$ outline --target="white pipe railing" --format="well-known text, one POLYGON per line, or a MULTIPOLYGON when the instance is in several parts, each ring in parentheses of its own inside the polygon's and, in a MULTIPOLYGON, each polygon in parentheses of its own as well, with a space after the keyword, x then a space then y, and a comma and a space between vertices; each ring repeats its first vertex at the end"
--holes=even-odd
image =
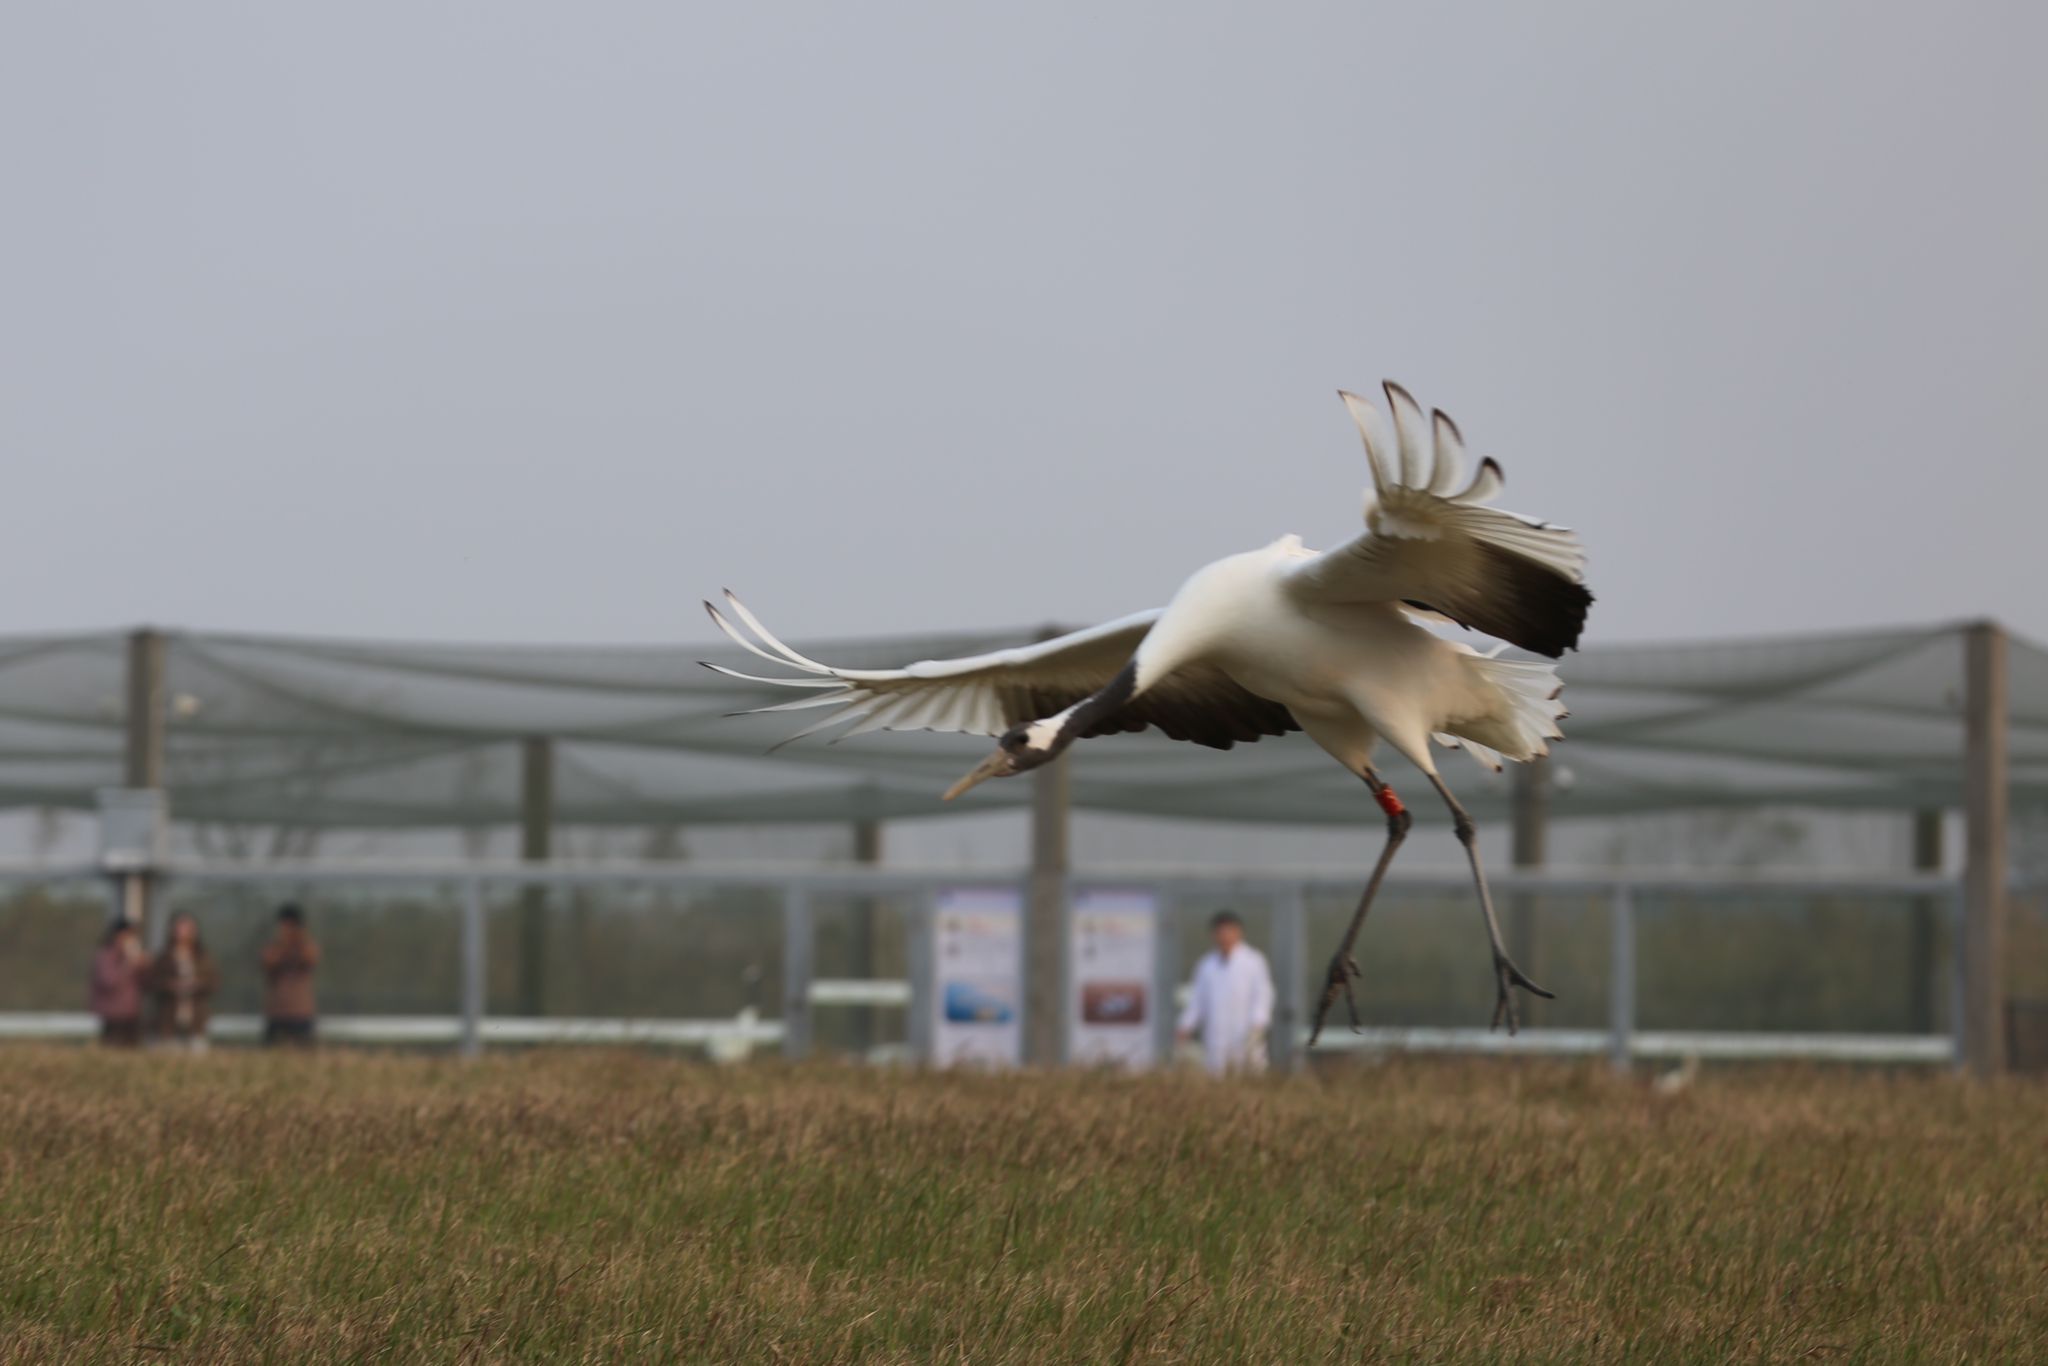
MULTIPOLYGON (((473 1022, 460 1016, 424 1015, 324 1016, 317 1025, 321 1040, 354 1044, 411 1047, 466 1046, 473 1036, 485 1044, 536 1045, 636 1044, 698 1047, 724 1044, 775 1045, 785 1037, 782 1022, 775 1020, 487 1017, 473 1022)), ((99 1021, 88 1012, 0 1012, 0 1040, 85 1040, 98 1037, 99 1021)), ((252 1014, 221 1014, 209 1021, 208 1037, 214 1041, 242 1043, 259 1041, 264 1034, 264 1020, 252 1014)))
MULTIPOLYGON (((460 904, 459 1013, 453 1016, 329 1017, 321 1021, 322 1036, 336 1041, 454 1045, 471 1054, 492 1043, 777 1044, 792 1059, 809 1054, 816 1007, 909 1007, 914 1041, 923 1037, 918 981, 813 980, 813 905, 818 896, 907 896, 921 919, 942 887, 1024 883, 1024 870, 977 876, 956 871, 854 868, 794 870, 775 865, 558 865, 459 863, 382 864, 364 867, 315 862, 240 866, 174 862, 158 872, 170 885, 298 887, 435 885, 456 891, 460 904), (485 1001, 486 892, 529 886, 768 890, 780 895, 785 995, 780 1021, 544 1019, 488 1016, 485 1001)), ((1961 883, 1936 873, 1727 875, 1686 870, 1589 872, 1510 870, 1489 879, 1497 892, 1597 897, 1609 905, 1611 970, 1606 1030, 1533 1028, 1514 1038, 1477 1029, 1329 1028, 1318 1048, 1509 1053, 1605 1054, 1620 1067, 1639 1059, 1678 1056, 1941 1062, 1957 1057, 1957 1040, 1949 1036, 1643 1031, 1637 1029, 1637 899, 1644 894, 1710 896, 1855 896, 1940 899, 1959 916, 1961 883)), ((1306 901, 1312 893, 1355 895, 1357 872, 1199 874, 1180 869, 1130 870, 1072 879, 1091 888, 1152 890, 1169 908, 1178 897, 1250 899, 1270 905, 1281 998, 1275 1060, 1295 1062, 1306 1033, 1306 901)), ((0 1013, 0 1038, 77 1037, 94 1032, 89 1017, 58 1013, 0 1013)), ((1389 879, 1386 895, 1469 891, 1468 873, 1424 871, 1389 879)), ((0 863, 0 883, 101 878, 96 867, 34 868, 0 863)), ((222 1016, 214 1024, 224 1040, 260 1034, 251 1017, 222 1016)), ((1161 951, 1158 999, 1172 999, 1173 966, 1161 951)))

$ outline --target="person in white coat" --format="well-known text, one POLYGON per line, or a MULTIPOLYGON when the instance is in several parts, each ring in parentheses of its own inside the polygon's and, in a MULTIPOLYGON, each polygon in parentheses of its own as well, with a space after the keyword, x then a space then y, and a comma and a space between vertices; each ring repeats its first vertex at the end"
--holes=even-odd
POLYGON ((1185 1043, 1199 1030, 1203 1041, 1206 1066, 1211 1075, 1263 1071, 1267 1064, 1267 1037, 1276 995, 1266 957, 1245 941, 1242 920, 1232 911, 1219 912, 1210 922, 1214 948, 1197 964, 1188 1000, 1178 1024, 1177 1038, 1185 1043))

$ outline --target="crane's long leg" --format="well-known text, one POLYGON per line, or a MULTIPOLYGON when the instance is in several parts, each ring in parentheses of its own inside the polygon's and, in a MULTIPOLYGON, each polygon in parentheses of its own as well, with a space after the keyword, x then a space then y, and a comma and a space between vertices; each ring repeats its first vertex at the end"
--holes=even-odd
POLYGON ((1412 816, 1389 786, 1368 769, 1362 775, 1387 818, 1387 840, 1345 934, 1330 963, 1325 987, 1316 1012, 1309 1043, 1312 1047, 1319 1037, 1328 1011, 1340 994, 1345 998, 1354 1031, 1360 1023, 1351 981, 1361 973, 1352 952, 1366 916, 1396 852, 1403 842, 1412 823, 1412 816))
POLYGON ((1476 842, 1476 829, 1470 817, 1437 774, 1429 773, 1430 781, 1451 812, 1457 837, 1466 850, 1490 938, 1498 998, 1491 1026, 1497 1027, 1505 1020, 1510 1035, 1516 1033, 1517 1023, 1510 988, 1519 986, 1544 999, 1554 999, 1554 994, 1531 981, 1508 957, 1492 903, 1476 842))

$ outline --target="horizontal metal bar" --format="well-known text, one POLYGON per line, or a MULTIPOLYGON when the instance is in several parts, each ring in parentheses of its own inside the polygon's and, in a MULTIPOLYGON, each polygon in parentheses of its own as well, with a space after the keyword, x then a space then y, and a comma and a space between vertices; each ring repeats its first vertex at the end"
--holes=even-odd
POLYGON ((910 982, 902 980, 815 979, 810 983, 809 998, 812 1005, 907 1007, 913 1001, 910 982))
POLYGON ((481 1037, 487 1043, 653 1043, 683 1045, 700 1045, 720 1042, 778 1044, 784 1035, 784 1023, 778 1020, 743 1022, 733 1020, 573 1019, 486 1017, 481 1023, 481 1037))
MULTIPOLYGON (((681 887, 788 886, 845 894, 920 893, 938 887, 1021 883, 1028 875, 1024 868, 967 869, 943 868, 834 869, 768 864, 607 864, 576 866, 433 861, 362 864, 294 862, 226 865, 176 859, 156 871, 187 882, 335 884, 428 884, 479 881, 487 885, 636 885, 681 887)), ((1641 892, 1738 893, 1780 891, 1825 894, 1920 895, 1960 892, 1960 876, 1922 872, 1868 873, 1853 871, 1738 873, 1677 869, 1555 870, 1500 870, 1488 879, 1501 890, 1557 894, 1601 894, 1625 884, 1641 892)), ((1363 869, 1242 869, 1205 874, 1177 865, 1076 871, 1076 879, 1094 886, 1208 890, 1231 895, 1269 895, 1286 888, 1352 893, 1361 880, 1363 869)), ((90 881, 109 874, 98 864, 45 864, 0 858, 0 883, 90 881)), ((1390 889, 1460 891, 1469 885, 1469 873, 1460 869, 1408 871, 1389 880, 1390 889)), ((2048 879, 2015 878, 2008 890, 2023 894, 2048 893, 2048 879)))
MULTIPOLYGON (((1939 874, 1903 872, 1885 875, 1776 873, 1767 875, 1699 872, 1566 872, 1535 870, 1488 871, 1488 884, 1494 891, 1552 895, 1608 896, 1623 886, 1639 893, 1726 895, 1766 894, 1923 896, 1960 894, 1961 879, 1939 874)), ((1340 875, 1323 872, 1286 877, 1191 874, 1183 870, 1153 874, 1074 872, 1075 881, 1093 887, 1153 887, 1170 890, 1205 890, 1250 896, 1294 888, 1354 896, 1363 879, 1362 870, 1340 875)), ((1421 892, 1468 893, 1472 886, 1470 870, 1410 871, 1388 877, 1384 890, 1393 894, 1421 892)))
POLYGON ((0 1039, 33 1039, 54 1040, 95 1037, 99 1031, 99 1023, 96 1017, 86 1012, 0 1012, 0 1039))
POLYGON ((1869 1035, 1818 1033, 1658 1032, 1639 1032, 1635 1037, 1634 1055, 1641 1058, 1676 1059, 1695 1057, 1705 1060, 1806 1060, 1946 1064, 1955 1061, 1954 1040, 1947 1035, 1869 1035))
POLYGON ((880 893, 919 895, 936 886, 1008 885, 1022 880, 1022 874, 936 874, 902 871, 814 870, 772 866, 724 867, 653 865, 556 866, 552 865, 382 864, 355 867, 331 864, 277 864, 243 867, 176 863, 166 870, 171 880, 189 883, 343 885, 456 885, 473 882, 492 887, 636 886, 711 889, 754 888, 868 895, 880 893))
POLYGON ((1308 1029, 1301 1030, 1301 1043, 1309 1057, 1325 1051, 1365 1051, 1597 1056, 1607 1050, 1612 1036, 1606 1030, 1528 1029, 1513 1035, 1477 1028, 1413 1027, 1362 1027, 1356 1030, 1328 1029, 1312 1048, 1307 1047, 1308 1029))
MULTIPOLYGON (((1879 1035, 1697 1031, 1639 1031, 1631 1036, 1630 1056, 1645 1059, 1856 1061, 1878 1063, 1946 1064, 1954 1060, 1953 1040, 1946 1035, 1879 1035)), ((1325 1051, 1369 1051, 1511 1055, 1594 1056, 1606 1052, 1613 1042, 1610 1030, 1528 1029, 1514 1035, 1478 1028, 1411 1028, 1377 1027, 1355 1031, 1328 1031, 1309 1054, 1325 1051)))
MULTIPOLYGON (((1884 1035, 1694 1031, 1645 1031, 1633 1035, 1632 1055, 1643 1059, 1780 1060, 1945 1064, 1953 1060, 1953 1042, 1947 1035, 1884 1035)), ((632 1044, 705 1045, 713 1041, 773 1045, 784 1037, 781 1021, 686 1020, 496 1017, 481 1022, 484 1042, 506 1044, 632 1044)), ((1311 1053, 1361 1051, 1548 1056, 1596 1056, 1606 1052, 1612 1037, 1606 1030, 1530 1029, 1513 1036, 1480 1028, 1376 1027, 1354 1031, 1328 1031, 1311 1053)), ((452 1045, 461 1040, 461 1018, 452 1016, 329 1016, 319 1022, 320 1037, 329 1041, 367 1044, 452 1045)), ((85 1040, 97 1035, 99 1022, 87 1012, 0 1012, 0 1040, 85 1040)), ((211 1037, 224 1042, 248 1042, 261 1038, 263 1020, 253 1015, 222 1015, 212 1020, 211 1037)), ((888 1004, 892 1001, 845 999, 842 1003, 888 1004)), ((905 987, 903 983, 860 983, 864 986, 905 987)))
MULTIPOLYGON (((1017 884, 1026 871, 804 869, 773 865, 675 865, 385 864, 354 867, 329 863, 228 866, 178 862, 165 869, 173 880, 197 883, 288 884, 455 884, 474 881, 491 886, 659 886, 683 888, 800 888, 812 892, 921 894, 936 887, 1017 884)), ((1502 871, 1489 877, 1496 891, 1541 894, 1607 895, 1623 885, 1642 893, 1924 896, 1960 893, 1960 880, 1944 874, 1902 872, 1878 875, 1833 873, 1732 874, 1727 872, 1623 870, 1607 872, 1502 871)), ((1191 873, 1183 868, 1076 871, 1074 881, 1107 888, 1129 886, 1266 898, 1287 889, 1354 893, 1361 877, 1359 870, 1276 873, 1191 873)), ((1411 871, 1389 879, 1390 892, 1438 891, 1460 894, 1470 887, 1468 871, 1411 871)))
POLYGON ((15 883, 31 883, 77 881, 96 881, 108 875, 108 871, 97 864, 79 864, 47 865, 24 861, 0 860, 0 882, 15 883))
MULTIPOLYGON (((486 1017, 481 1023, 481 1039, 488 1044, 635 1044, 702 1045, 719 1042, 773 1045, 783 1038, 783 1025, 778 1019, 747 1022, 731 1019, 637 1019, 486 1017)), ((322 1017, 318 1023, 319 1037, 326 1041, 371 1044, 454 1045, 462 1038, 462 1022, 460 1016, 336 1016, 322 1017)), ((87 1012, 0 1012, 0 1039, 91 1039, 99 1033, 99 1021, 87 1012)), ((224 1042, 250 1042, 262 1038, 264 1020, 254 1015, 218 1015, 210 1021, 209 1038, 224 1042)))

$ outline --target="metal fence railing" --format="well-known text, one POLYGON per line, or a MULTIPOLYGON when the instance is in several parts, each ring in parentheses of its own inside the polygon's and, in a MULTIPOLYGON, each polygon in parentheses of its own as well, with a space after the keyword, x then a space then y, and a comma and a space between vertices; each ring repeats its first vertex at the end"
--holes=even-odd
MULTIPOLYGON (((482 1048, 491 1044, 599 1042, 701 1046, 730 1057, 766 1045, 794 1058, 823 1050, 915 1059, 928 1053, 932 973, 926 937, 935 897, 956 886, 1022 885, 1022 876, 658 864, 621 866, 173 865, 158 887, 158 910, 192 910, 224 965, 250 964, 277 901, 307 902, 326 950, 321 976, 322 1036, 333 1041, 482 1048)), ((1614 1058, 1803 1058, 1939 1064, 1955 1057, 1959 883, 1945 876, 1745 877, 1683 873, 1502 873, 1491 879, 1532 974, 1561 995, 1530 1010, 1527 1028, 1513 1039, 1482 1028, 1492 1007, 1482 928, 1465 873, 1416 873, 1389 882, 1361 941, 1363 1030, 1333 1020, 1318 1048, 1590 1054, 1614 1058)), ((1155 999, 1169 1001, 1202 949, 1205 917, 1223 905, 1239 911, 1272 961, 1280 999, 1273 1033, 1279 1062, 1298 1059, 1325 958, 1357 896, 1358 876, 1201 875, 1167 871, 1074 875, 1074 887, 1141 890, 1155 898, 1162 918, 1155 999)), ((1 871, 0 974, 0 1037, 62 1037, 90 1033, 92 1022, 74 1009, 93 930, 109 904, 105 881, 86 869, 1 871)), ((257 978, 245 970, 227 974, 214 1034, 229 1041, 256 1033, 257 978)), ((1164 1045, 1172 1019, 1155 1011, 1164 1045)))

